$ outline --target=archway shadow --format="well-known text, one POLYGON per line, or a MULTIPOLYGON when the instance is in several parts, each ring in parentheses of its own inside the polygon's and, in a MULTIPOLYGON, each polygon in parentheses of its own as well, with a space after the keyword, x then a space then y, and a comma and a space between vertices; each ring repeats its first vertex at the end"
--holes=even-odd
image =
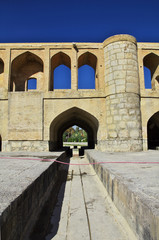
POLYGON ((62 148, 63 146, 63 135, 64 131, 74 125, 76 125, 83 129, 87 132, 88 140, 88 147, 90 148, 94 148, 96 143, 97 143, 97 135, 99 124, 98 120, 91 114, 88 112, 77 107, 73 107, 65 111, 60 114, 54 119, 50 125, 50 134, 49 147, 49 151, 56 151, 62 148))
MULTIPOLYGON (((66 184, 66 182, 71 180, 70 176, 69 175, 69 165, 63 165, 61 170, 59 171, 59 175, 57 180, 52 190, 49 198, 42 210, 40 214, 40 216, 30 236, 30 240, 50 240, 57 234, 61 217, 61 213, 64 199, 66 184)), ((69 163, 70 161, 70 157, 67 157, 67 158, 65 162, 69 163)), ((54 163, 58 165, 57 167, 59 170, 59 168, 61 164, 59 163, 54 163)))
POLYGON ((151 117, 148 121, 147 126, 148 142, 148 149, 153 149, 155 150, 158 146, 159 148, 159 111, 152 115, 151 117))

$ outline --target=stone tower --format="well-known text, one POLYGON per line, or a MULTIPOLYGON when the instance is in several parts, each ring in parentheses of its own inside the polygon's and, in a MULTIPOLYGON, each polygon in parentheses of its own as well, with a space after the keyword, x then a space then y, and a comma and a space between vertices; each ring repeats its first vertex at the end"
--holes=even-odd
POLYGON ((141 122, 140 104, 139 83, 138 65, 137 52, 137 46, 136 39, 129 35, 116 35, 109 38, 104 41, 103 46, 104 48, 105 74, 104 78, 106 87, 106 111, 107 139, 105 145, 105 150, 112 151, 142 151, 141 122))

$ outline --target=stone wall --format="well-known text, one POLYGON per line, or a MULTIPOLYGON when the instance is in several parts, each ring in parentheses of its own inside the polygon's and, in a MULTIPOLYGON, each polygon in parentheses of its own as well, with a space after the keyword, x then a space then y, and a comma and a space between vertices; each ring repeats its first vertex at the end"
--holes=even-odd
MULTIPOLYGON (((36 223, 43 208, 43 207, 50 196, 50 194, 60 182, 60 178, 62 177, 61 171, 63 170, 62 165, 56 163, 52 163, 38 178, 27 187, 18 198, 11 202, 9 206, 5 209, 0 217, 1 240, 27 240, 36 223)), ((67 157, 64 152, 58 159, 62 161, 67 157)))
POLYGON ((42 140, 43 128, 43 122, 42 124, 43 116, 43 94, 39 92, 12 92, 14 93, 9 93, 8 104, 8 116, 9 120, 8 125, 8 140, 42 140))
MULTIPOLYGON (((152 194, 148 195, 143 191, 141 195, 141 192, 139 186, 137 186, 138 192, 131 182, 133 182, 133 178, 127 178, 124 182, 121 172, 124 172, 124 170, 118 171, 116 167, 113 171, 111 167, 112 164, 100 164, 99 162, 103 160, 101 153, 93 150, 87 150, 86 153, 87 158, 92 165, 100 180, 101 180, 109 195, 115 205, 126 220, 131 228, 135 234, 138 240, 159 240, 159 231, 158 204, 155 200, 158 198, 153 198, 152 194)), ((111 157, 106 156, 105 161, 112 161, 111 157)), ((116 161, 117 158, 119 162, 120 157, 118 158, 114 156, 114 160, 116 161)))
POLYGON ((49 142, 47 141, 18 141, 19 140, 15 141, 14 140, 12 141, 2 141, 2 151, 7 152, 25 151, 37 152, 40 151, 49 151, 49 142))
POLYGON ((127 35, 118 35, 108 39, 104 42, 105 64, 105 74, 106 96, 106 108, 107 142, 106 150, 115 151, 141 151, 142 147, 141 122, 140 101, 139 90, 139 81, 138 70, 137 53, 136 42, 135 38, 131 37, 127 35))
MULTIPOLYGON (((145 89, 144 82, 144 68, 143 59, 149 55, 155 55, 157 60, 159 53, 159 43, 137 43, 135 37, 128 35, 124 34, 113 36, 107 39, 102 43, 32 43, 10 44, 0 44, 1 73, 0 74, 0 137, 3 151, 15 151, 24 150, 33 151, 39 147, 39 151, 47 151, 48 147, 45 141, 52 141, 51 137, 50 128, 51 124, 64 113, 75 107, 85 111, 90 115, 93 115, 99 123, 97 131, 95 142, 96 147, 103 151, 134 151, 147 150, 147 124, 152 115, 159 111, 158 105, 159 93, 158 79, 155 80, 155 89, 145 89), (54 89, 53 84, 53 72, 56 66, 60 66, 60 64, 67 64, 71 70, 71 89, 54 89), (78 68, 85 64, 91 66, 95 72, 95 89, 78 89, 78 68), (27 90, 27 80, 32 77, 37 77, 37 90, 27 90), (22 66, 21 75, 19 72, 22 66), (40 143, 44 140, 44 144, 40 143)), ((81 120, 74 118, 73 124, 77 125, 85 121, 85 115, 81 120)), ((157 67, 155 75, 158 74, 158 62, 156 59, 155 66, 157 67)), ((64 124, 69 125, 67 119, 64 124)), ((87 119, 90 124, 92 119, 87 119)))

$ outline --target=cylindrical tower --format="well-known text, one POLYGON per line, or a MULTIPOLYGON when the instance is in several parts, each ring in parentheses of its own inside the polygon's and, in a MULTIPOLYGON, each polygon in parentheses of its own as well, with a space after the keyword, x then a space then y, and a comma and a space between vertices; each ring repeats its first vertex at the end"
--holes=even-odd
POLYGON ((141 122, 140 106, 139 83, 138 65, 137 52, 137 47, 136 40, 133 36, 127 35, 115 35, 105 40, 103 44, 104 51, 105 71, 105 76, 104 74, 106 89, 106 107, 107 139, 105 145, 105 150, 110 151, 142 151, 141 122))

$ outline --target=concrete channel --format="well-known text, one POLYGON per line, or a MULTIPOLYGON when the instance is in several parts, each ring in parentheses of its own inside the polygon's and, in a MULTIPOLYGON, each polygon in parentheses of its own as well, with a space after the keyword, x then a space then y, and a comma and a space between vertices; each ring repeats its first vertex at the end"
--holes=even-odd
POLYGON ((0 172, 0 218, 1 240, 78 240, 82 239, 89 240, 159 240, 159 163, 159 151, 154 151, 135 153, 102 153, 95 150, 87 150, 85 156, 80 156, 75 152, 76 156, 69 158, 65 152, 49 153, 0 153, 0 160, 1 167, 0 172), (64 164, 53 162, 55 160, 68 163, 64 164))

